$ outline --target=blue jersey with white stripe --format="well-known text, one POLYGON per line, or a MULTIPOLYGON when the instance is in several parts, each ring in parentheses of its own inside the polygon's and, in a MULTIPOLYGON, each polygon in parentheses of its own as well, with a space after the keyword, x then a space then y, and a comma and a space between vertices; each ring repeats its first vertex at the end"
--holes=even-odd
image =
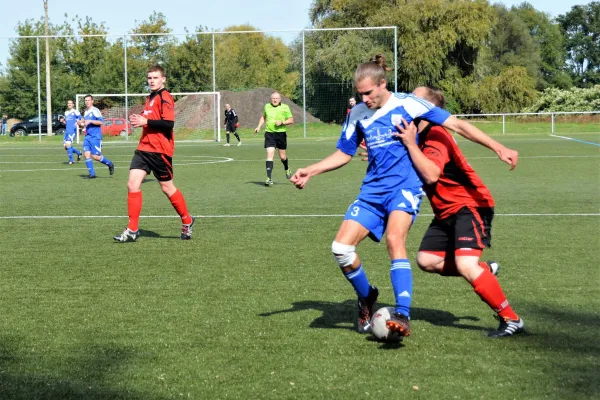
POLYGON ((77 131, 76 126, 76 122, 82 118, 81 114, 77 110, 73 109, 68 109, 70 110, 65 111, 64 118, 65 116, 66 126, 66 133, 69 134, 76 133, 77 131))
POLYGON ((393 93, 382 108, 374 110, 370 109, 363 103, 356 105, 351 111, 343 127, 340 138, 337 143, 337 148, 346 154, 351 155, 355 154, 359 145, 364 138, 367 147, 369 158, 367 170, 360 193, 379 195, 403 188, 415 188, 423 185, 401 140, 392 134, 397 131, 395 124, 401 124, 401 116, 409 123, 418 117, 440 125, 450 116, 448 112, 431 104, 427 101, 410 94, 402 93, 393 93))
MULTIPOLYGON (((99 110, 95 107, 91 107, 90 109, 86 109, 84 113, 84 118, 86 121, 95 120, 103 121, 103 117, 99 110)), ((98 139, 102 139, 101 125, 90 124, 86 124, 86 135, 98 139)))

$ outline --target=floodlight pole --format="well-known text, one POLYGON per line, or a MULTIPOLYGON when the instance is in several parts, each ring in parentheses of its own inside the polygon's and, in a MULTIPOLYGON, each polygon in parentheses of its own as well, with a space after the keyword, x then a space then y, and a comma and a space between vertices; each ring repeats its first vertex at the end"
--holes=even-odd
MULTIPOLYGON (((45 53, 46 75, 46 91, 47 113, 47 133, 49 136, 52 135, 52 117, 51 94, 50 71, 49 37, 48 39, 48 0, 44 0, 45 18, 45 47, 46 55, 45 53)), ((41 138, 41 130, 39 133, 41 138)))

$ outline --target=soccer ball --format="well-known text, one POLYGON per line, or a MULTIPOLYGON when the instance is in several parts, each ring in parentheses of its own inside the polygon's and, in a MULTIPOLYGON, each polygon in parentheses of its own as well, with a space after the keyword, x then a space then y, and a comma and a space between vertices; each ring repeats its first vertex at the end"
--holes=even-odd
POLYGON ((371 322, 371 328, 373 336, 380 341, 391 342, 400 342, 403 338, 396 332, 390 332, 385 323, 389 320, 391 315, 394 311, 394 307, 383 307, 376 311, 373 316, 371 322))

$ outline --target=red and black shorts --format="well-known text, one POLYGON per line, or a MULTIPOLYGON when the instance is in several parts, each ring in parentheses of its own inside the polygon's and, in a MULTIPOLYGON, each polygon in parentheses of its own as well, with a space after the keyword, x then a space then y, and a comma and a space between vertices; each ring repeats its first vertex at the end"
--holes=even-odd
POLYGON ((285 132, 273 133, 275 132, 265 132, 265 136, 264 147, 265 148, 273 147, 278 149, 285 150, 287 149, 287 133, 285 132))
POLYGON ((173 179, 173 173, 172 158, 162 153, 149 152, 138 150, 136 150, 130 165, 130 169, 138 169, 143 170, 148 174, 152 172, 158 181, 169 181, 173 179))
POLYGON ((463 207, 454 215, 443 220, 434 219, 428 228, 422 240, 419 251, 435 253, 444 253, 448 255, 456 255, 457 250, 464 255, 474 255, 481 254, 482 250, 491 246, 491 225, 494 214, 494 208, 485 208, 463 207))

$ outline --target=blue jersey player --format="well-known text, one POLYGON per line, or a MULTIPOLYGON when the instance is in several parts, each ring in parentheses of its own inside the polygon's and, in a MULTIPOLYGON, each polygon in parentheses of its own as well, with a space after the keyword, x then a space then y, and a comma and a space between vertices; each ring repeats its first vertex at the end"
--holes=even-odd
POLYGON ((77 154, 77 161, 80 161, 82 153, 74 147, 72 145, 74 141, 77 134, 77 122, 83 118, 79 112, 74 108, 74 104, 73 100, 67 100, 67 109, 64 116, 65 121, 66 129, 63 140, 64 147, 67 152, 69 159, 69 163, 71 166, 74 162, 73 153, 77 154))
POLYGON ((361 333, 369 332, 373 306, 379 294, 378 289, 370 284, 355 249, 357 245, 367 236, 379 242, 385 232, 388 253, 391 260, 390 275, 395 301, 395 311, 387 324, 389 329, 404 337, 410 334, 410 308, 412 297, 412 275, 405 245, 408 232, 419 210, 423 193, 421 189, 422 183, 401 140, 395 136, 402 118, 409 123, 417 118, 425 119, 455 131, 472 141, 479 143, 495 151, 502 160, 514 166, 517 161, 518 153, 503 146, 466 122, 457 119, 444 110, 410 94, 392 93, 387 90, 385 58, 379 55, 369 62, 359 65, 354 78, 356 89, 362 101, 351 110, 344 125, 337 146, 337 151, 318 163, 297 170, 290 180, 301 190, 312 176, 339 168, 349 162, 364 138, 368 150, 369 160, 366 174, 356 201, 350 205, 334 240, 331 249, 339 266, 358 296, 358 313, 357 330, 361 333))
POLYGON ((81 122, 85 126, 86 134, 83 147, 86 166, 89 172, 88 179, 96 178, 96 176, 92 159, 108 166, 110 175, 113 175, 114 171, 114 164, 102 155, 102 135, 101 126, 103 123, 103 118, 100 112, 93 104, 93 97, 90 95, 86 95, 84 99, 86 109, 84 113, 84 118, 81 122))

